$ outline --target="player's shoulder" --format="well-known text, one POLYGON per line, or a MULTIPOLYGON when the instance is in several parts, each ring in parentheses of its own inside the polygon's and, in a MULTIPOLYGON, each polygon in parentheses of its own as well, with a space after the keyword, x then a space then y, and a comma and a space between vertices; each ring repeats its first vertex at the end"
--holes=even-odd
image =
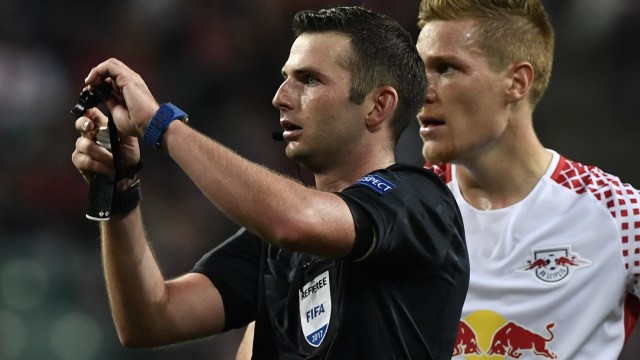
POLYGON ((396 163, 384 169, 380 169, 366 175, 357 181, 357 183, 347 189, 362 189, 362 184, 374 190, 380 195, 395 194, 392 198, 397 197, 404 199, 412 199, 428 197, 432 198, 438 194, 452 199, 451 191, 440 177, 424 167, 411 164, 401 163, 396 163))
POLYGON ((448 183, 452 180, 452 171, 451 164, 445 163, 433 164, 428 162, 424 164, 424 168, 428 170, 438 176, 443 182, 448 183))
POLYGON ((551 179, 558 184, 579 194, 588 193, 593 195, 600 200, 613 197, 633 198, 640 199, 640 193, 628 183, 624 183, 619 177, 604 171, 596 166, 592 165, 588 165, 560 156, 556 167, 551 175, 551 179))
POLYGON ((428 188, 434 187, 448 190, 445 179, 440 175, 429 169, 423 166, 418 166, 410 164, 396 163, 383 171, 382 173, 385 173, 399 181, 403 182, 411 187, 424 187, 426 183, 428 188))

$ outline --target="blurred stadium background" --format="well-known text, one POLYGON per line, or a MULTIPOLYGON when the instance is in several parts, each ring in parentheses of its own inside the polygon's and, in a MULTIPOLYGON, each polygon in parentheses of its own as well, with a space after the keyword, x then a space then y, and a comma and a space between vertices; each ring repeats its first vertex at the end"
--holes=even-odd
MULTIPOLYGON (((109 56, 121 59, 142 75, 160 102, 170 101, 189 112, 193 127, 205 132, 252 160, 296 177, 296 167, 284 157, 282 144, 274 142, 269 134, 278 129, 278 114, 270 101, 281 80, 280 69, 287 57, 292 38, 289 27, 292 15, 298 10, 340 5, 361 5, 389 15, 401 22, 416 37, 418 0, 231 0, 160 0, 68 1, 2 0, 0 8, 0 156, 0 359, 232 359, 241 331, 189 343, 156 349, 132 350, 121 348, 111 321, 101 270, 97 226, 84 218, 87 188, 69 159, 77 136, 69 111, 75 103, 89 69, 109 56)), ((594 164, 639 188, 640 180, 638 137, 640 130, 640 44, 636 39, 640 28, 640 3, 633 0, 546 0, 557 34, 556 60, 550 88, 536 112, 535 126, 545 145, 577 161, 594 164)), ((201 255, 237 230, 201 194, 167 157, 143 146, 143 205, 148 228, 157 256, 167 278, 189 270, 201 255)), ((420 141, 415 123, 404 136, 398 151, 399 160, 420 164, 420 141)), ((638 359, 640 337, 637 333, 622 359, 638 359)))

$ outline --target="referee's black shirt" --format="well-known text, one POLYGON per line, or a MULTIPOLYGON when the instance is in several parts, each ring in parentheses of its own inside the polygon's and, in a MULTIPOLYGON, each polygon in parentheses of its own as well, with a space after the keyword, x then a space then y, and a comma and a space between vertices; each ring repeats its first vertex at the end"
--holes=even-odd
POLYGON ((285 360, 292 359, 382 359, 451 359, 462 307, 468 287, 469 266, 462 221, 457 205, 448 188, 439 178, 426 169, 409 165, 395 164, 386 169, 373 172, 338 194, 350 207, 355 220, 357 237, 354 249, 345 259, 337 260, 282 250, 268 244, 249 232, 242 230, 203 257, 191 271, 206 274, 219 290, 225 303, 225 329, 239 328, 256 319, 253 353, 253 359, 285 360))

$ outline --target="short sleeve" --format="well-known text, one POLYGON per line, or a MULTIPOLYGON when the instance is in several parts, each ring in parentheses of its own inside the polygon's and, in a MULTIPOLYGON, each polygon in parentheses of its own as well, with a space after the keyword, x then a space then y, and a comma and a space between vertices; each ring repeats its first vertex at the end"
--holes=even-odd
POLYGON ((363 257, 374 259, 378 258, 393 259, 399 263, 419 263, 423 266, 436 266, 444 260, 452 245, 464 247, 464 231, 459 209, 450 191, 441 179, 426 169, 405 165, 397 164, 386 169, 369 174, 339 194, 351 209, 356 225, 356 243, 353 250, 358 253, 347 256, 358 259, 363 257), (360 234, 365 234, 375 237, 368 248, 360 245, 364 240, 360 234))
POLYGON ((262 240, 242 227, 238 232, 202 257, 190 272, 201 273, 207 276, 220 292, 223 301, 225 312, 225 331, 232 329, 243 327, 255 319, 257 310, 260 259, 262 240))

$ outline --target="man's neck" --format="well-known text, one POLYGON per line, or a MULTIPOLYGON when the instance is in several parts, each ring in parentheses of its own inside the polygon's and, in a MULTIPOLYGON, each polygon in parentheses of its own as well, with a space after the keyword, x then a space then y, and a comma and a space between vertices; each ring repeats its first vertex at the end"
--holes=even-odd
POLYGON ((552 154, 538 143, 534 146, 525 147, 521 146, 511 150, 499 152, 482 157, 473 162, 456 165, 456 175, 462 195, 471 206, 481 210, 493 210, 508 207, 524 199, 533 189, 548 169, 552 159, 552 154))
POLYGON ((367 174, 377 170, 386 168, 395 162, 394 158, 393 158, 376 161, 361 162, 360 165, 351 164, 352 166, 344 167, 340 169, 336 169, 315 174, 315 180, 316 188, 319 190, 331 192, 338 192, 351 185, 367 174))

